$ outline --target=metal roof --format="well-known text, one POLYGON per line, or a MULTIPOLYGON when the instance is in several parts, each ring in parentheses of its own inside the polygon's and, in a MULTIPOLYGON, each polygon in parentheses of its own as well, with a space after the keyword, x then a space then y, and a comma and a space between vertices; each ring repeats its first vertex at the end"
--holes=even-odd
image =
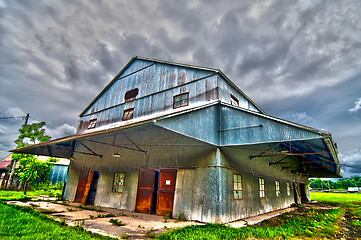
MULTIPOLYGON (((11 152, 20 152, 41 155, 70 158, 74 154, 84 154, 102 157, 102 155, 94 151, 91 147, 87 146, 86 141, 96 145, 101 145, 105 144, 134 151, 147 152, 146 147, 156 143, 166 145, 172 141, 172 137, 183 137, 186 143, 190 138, 198 144, 211 146, 225 149, 251 150, 250 160, 263 158, 272 159, 271 165, 280 165, 284 168, 288 168, 314 176, 325 177, 341 177, 337 154, 337 150, 330 134, 322 131, 259 113, 215 101, 207 104, 187 109, 150 118, 146 118, 116 126, 112 125, 107 128, 70 136, 13 150, 11 152), (225 140, 221 140, 222 136, 218 132, 227 126, 227 121, 220 125, 217 121, 221 118, 215 114, 221 112, 218 108, 226 108, 223 118, 230 123, 239 124, 236 128, 228 128, 237 135, 227 134, 225 140), (111 135, 123 135, 123 142, 115 144, 101 140, 111 135), (255 122, 262 122, 262 127, 256 125, 244 126, 242 122, 235 121, 235 119, 248 120, 255 122), (237 134, 252 137, 248 139, 239 138, 237 134), (143 138, 150 138, 147 143, 143 142, 143 138), (130 139, 140 139, 134 142, 130 139), (215 133, 208 132, 213 130, 215 133), (239 116, 236 114, 244 114, 239 116)), ((181 146, 174 143, 173 146, 181 146)))

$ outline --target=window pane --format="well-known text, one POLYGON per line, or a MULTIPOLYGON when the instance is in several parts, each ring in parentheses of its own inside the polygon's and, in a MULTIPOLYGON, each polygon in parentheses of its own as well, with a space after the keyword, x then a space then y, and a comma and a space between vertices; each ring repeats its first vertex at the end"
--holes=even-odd
POLYGON ((238 175, 234 174, 233 177, 234 182, 237 182, 238 177, 236 176, 238 175))
POLYGON ((124 179, 119 179, 119 185, 123 185, 124 183, 124 179))
POLYGON ((243 193, 244 192, 240 191, 239 190, 238 195, 240 199, 243 198, 243 193))
POLYGON ((235 189, 234 194, 234 199, 238 199, 238 193, 235 189))

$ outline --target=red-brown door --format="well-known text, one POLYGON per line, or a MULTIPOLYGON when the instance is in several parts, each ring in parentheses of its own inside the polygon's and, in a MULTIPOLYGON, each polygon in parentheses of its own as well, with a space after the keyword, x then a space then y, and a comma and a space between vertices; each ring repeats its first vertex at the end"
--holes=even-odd
POLYGON ((94 171, 88 170, 83 170, 85 171, 81 171, 80 174, 77 189, 74 202, 78 202, 82 204, 85 204, 89 191, 92 180, 94 175, 94 171))
POLYGON ((174 199, 175 187, 177 171, 176 169, 170 169, 166 170, 162 170, 160 171, 159 182, 159 186, 157 200, 157 209, 156 213, 159 215, 163 215, 168 214, 171 216, 173 209, 173 203, 174 199))
POLYGON ((138 186, 136 204, 136 209, 135 207, 136 212, 147 213, 149 214, 151 212, 152 200, 154 190, 155 176, 155 170, 153 169, 141 169, 140 172, 138 186))

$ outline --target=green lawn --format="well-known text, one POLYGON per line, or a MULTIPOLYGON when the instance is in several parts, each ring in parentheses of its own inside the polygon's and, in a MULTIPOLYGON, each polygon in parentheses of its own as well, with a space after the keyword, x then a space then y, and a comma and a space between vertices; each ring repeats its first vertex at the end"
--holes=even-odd
POLYGON ((336 204, 341 203, 361 203, 361 194, 357 193, 335 193, 329 192, 331 193, 319 192, 311 192, 311 200, 321 202, 332 203, 336 204))
POLYGON ((28 207, 22 207, 15 205, 5 203, 0 201, 0 239, 47 239, 51 240, 56 239, 75 239, 79 240, 88 239, 111 239, 107 237, 97 236, 85 231, 79 227, 73 227, 65 226, 64 222, 58 222, 49 217, 34 210, 28 207))
MULTIPOLYGON (((0 200, 10 201, 13 200, 25 200, 33 198, 34 196, 43 195, 48 195, 46 191, 42 190, 34 191, 28 191, 26 195, 24 195, 23 191, 10 191, 0 190, 0 200)), ((61 195, 61 190, 60 193, 61 195)))
MULTIPOLYGON (((313 238, 322 239, 330 239, 334 238, 340 220, 344 211, 350 212, 354 217, 351 224, 356 227, 360 227, 361 209, 361 194, 333 193, 327 193, 311 192, 311 199, 321 202, 334 203, 341 203, 341 207, 334 209, 299 208, 298 210, 280 215, 276 219, 266 220, 259 225, 242 228, 234 228, 221 224, 208 224, 201 226, 190 226, 178 229, 173 229, 158 236, 161 239, 253 239, 309 239, 313 238)), ((8 205, 1 201, 12 200, 20 200, 30 196, 34 196, 46 193, 43 191, 30 191, 26 196, 22 192, 10 191, 0 191, 0 235, 0 239, 77 239, 106 238, 96 236, 84 231, 80 228, 64 226, 65 224, 54 220, 30 208, 13 205, 8 205)))
POLYGON ((208 224, 201 226, 189 226, 179 229, 171 230, 159 236, 159 239, 167 240, 174 239, 220 239, 274 239, 295 239, 317 237, 328 239, 333 237, 335 235, 337 223, 342 216, 343 209, 331 209, 327 210, 317 209, 301 209, 301 210, 283 214, 276 219, 263 221, 259 226, 253 226, 242 228, 234 228, 219 224, 208 224))

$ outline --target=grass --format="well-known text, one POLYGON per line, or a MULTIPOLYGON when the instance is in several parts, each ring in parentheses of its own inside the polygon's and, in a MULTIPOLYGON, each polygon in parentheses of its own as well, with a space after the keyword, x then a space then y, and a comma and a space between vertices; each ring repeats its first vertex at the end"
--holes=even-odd
POLYGON ((171 230, 158 236, 159 238, 164 240, 173 239, 245 239, 251 238, 264 239, 275 239, 292 238, 296 239, 302 237, 311 237, 332 238, 336 233, 336 228, 335 226, 342 216, 343 209, 332 209, 328 210, 318 209, 300 209, 301 212, 297 212, 287 213, 279 216, 276 221, 265 220, 264 222, 259 225, 242 228, 233 228, 223 224, 208 224, 200 226, 189 226, 179 229, 171 230))
MULTIPOLYGON (((30 200, 35 197, 41 195, 45 195, 49 196, 48 191, 44 190, 28 191, 26 195, 24 195, 23 191, 10 191, 0 190, 0 200, 11 201, 26 201, 30 200)), ((60 195, 61 197, 61 190, 53 190, 52 193, 56 195, 60 195)))
POLYGON ((64 226, 64 224, 36 211, 29 207, 23 207, 11 204, 5 204, 4 202, 0 202, 0 239, 65 239, 77 239, 81 240, 92 239, 111 239, 111 238, 90 233, 79 227, 74 227, 64 226))
POLYGON ((331 193, 315 192, 311 192, 311 199, 314 201, 329 203, 335 204, 346 203, 361 203, 361 194, 355 193, 331 193))

